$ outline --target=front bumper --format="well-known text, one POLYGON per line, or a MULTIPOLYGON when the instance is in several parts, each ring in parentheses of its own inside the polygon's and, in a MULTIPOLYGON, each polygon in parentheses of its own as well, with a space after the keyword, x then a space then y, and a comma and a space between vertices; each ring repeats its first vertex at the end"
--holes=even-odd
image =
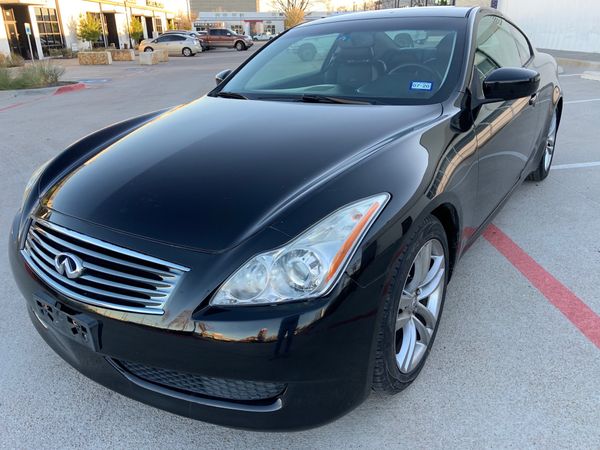
POLYGON ((220 309, 208 307, 191 312, 197 305, 187 310, 187 317, 168 317, 168 312, 160 319, 130 321, 132 315, 88 306, 71 300, 45 286, 29 268, 22 257, 17 240, 18 222, 16 218, 12 229, 9 248, 12 271, 26 302, 28 312, 36 329, 55 352, 86 376, 126 396, 174 413, 200 420, 233 427, 268 430, 301 429, 323 424, 347 412, 362 402, 369 393, 372 374, 372 349, 378 317, 376 299, 380 297, 379 282, 363 289, 346 277, 328 298, 293 304, 264 307, 220 309), (204 395, 142 375, 121 362, 220 380, 233 380, 247 392, 247 386, 277 386, 276 394, 266 398, 229 398, 225 395, 204 395), (96 344, 82 342, 48 324, 40 310, 39 300, 56 308, 67 322, 70 318, 85 324, 91 324, 99 330, 96 344), (178 321, 186 324, 176 327, 172 325, 178 321))

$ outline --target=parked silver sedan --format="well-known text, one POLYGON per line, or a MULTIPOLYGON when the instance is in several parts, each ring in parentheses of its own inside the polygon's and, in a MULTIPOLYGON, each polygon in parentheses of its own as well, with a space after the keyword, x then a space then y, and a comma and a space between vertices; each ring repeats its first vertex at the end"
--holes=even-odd
POLYGON ((147 52, 157 50, 166 50, 171 55, 182 55, 187 57, 202 52, 202 46, 198 39, 190 35, 178 34, 165 34, 156 38, 144 40, 139 44, 139 52, 147 52))

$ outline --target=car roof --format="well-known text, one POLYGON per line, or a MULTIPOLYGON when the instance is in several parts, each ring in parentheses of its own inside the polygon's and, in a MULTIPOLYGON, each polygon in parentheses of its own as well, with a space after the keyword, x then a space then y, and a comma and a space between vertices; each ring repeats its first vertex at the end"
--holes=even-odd
POLYGON ((303 26, 319 23, 325 23, 338 22, 352 20, 371 19, 394 18, 410 18, 433 17, 460 18, 467 18, 471 11, 477 9, 477 7, 434 6, 430 7, 420 7, 398 8, 350 13, 346 13, 328 17, 305 23, 303 26))

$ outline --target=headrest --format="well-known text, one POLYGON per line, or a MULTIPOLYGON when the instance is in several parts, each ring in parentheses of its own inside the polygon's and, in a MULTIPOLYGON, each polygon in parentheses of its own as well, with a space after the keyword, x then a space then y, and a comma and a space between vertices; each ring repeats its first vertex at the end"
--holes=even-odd
POLYGON ((364 32, 353 32, 344 34, 338 37, 338 45, 342 48, 359 48, 372 47, 374 43, 374 38, 372 33, 364 32))
POLYGON ((397 33, 394 38, 394 41, 399 47, 404 48, 410 48, 414 47, 414 43, 412 38, 409 33, 408 33, 400 32, 402 33, 397 33))
POLYGON ((454 37, 452 33, 448 33, 444 38, 440 40, 441 41, 437 44, 436 48, 438 52, 446 52, 449 54, 453 46, 454 42, 454 37))
POLYGON ((372 48, 368 47, 351 47, 349 48, 340 48, 336 54, 336 59, 345 61, 347 63, 358 63, 362 62, 369 61, 373 58, 373 52, 372 48))

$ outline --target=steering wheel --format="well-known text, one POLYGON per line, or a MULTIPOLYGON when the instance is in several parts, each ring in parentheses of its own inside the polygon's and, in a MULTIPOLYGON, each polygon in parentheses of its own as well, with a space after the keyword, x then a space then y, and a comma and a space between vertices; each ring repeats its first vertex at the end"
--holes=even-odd
POLYGON ((438 82, 441 81, 440 75, 433 69, 425 65, 417 63, 406 63, 398 66, 391 70, 387 75, 391 75, 405 69, 409 67, 414 67, 418 70, 422 70, 433 76, 434 80, 438 82))

